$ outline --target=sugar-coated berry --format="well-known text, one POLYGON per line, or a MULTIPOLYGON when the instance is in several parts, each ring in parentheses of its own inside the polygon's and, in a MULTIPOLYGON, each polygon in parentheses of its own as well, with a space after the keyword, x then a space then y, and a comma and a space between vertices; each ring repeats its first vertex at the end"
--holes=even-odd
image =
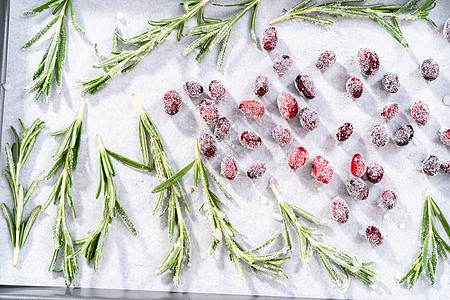
POLYGON ((437 62, 430 58, 423 61, 420 67, 420 72, 424 79, 428 81, 433 81, 438 78, 440 72, 439 70, 439 66, 437 62))
POLYGON ((445 23, 443 27, 443 32, 445 39, 446 37, 449 42, 450 40, 450 17, 445 23))
POLYGON ((319 117, 317 113, 312 109, 306 107, 302 109, 301 108, 299 115, 300 123, 303 128, 307 130, 311 130, 316 129, 319 123, 319 117))
POLYGON ((272 134, 273 138, 282 146, 288 145, 288 144, 292 142, 293 138, 293 134, 292 130, 288 127, 283 125, 278 125, 273 129, 272 134))
POLYGON ((328 50, 323 52, 319 55, 319 56, 316 63, 316 67, 321 70, 326 70, 330 68, 335 64, 336 60, 336 56, 334 51, 328 50))
POLYGON ((264 32, 262 37, 261 40, 262 45, 265 50, 269 52, 275 49, 277 45, 278 42, 277 31, 275 27, 268 27, 264 32))
POLYGON ((255 161, 248 167, 247 172, 247 176, 252 179, 256 179, 264 175, 266 171, 266 165, 264 162, 260 161, 255 161))
POLYGON ((264 106, 261 102, 253 100, 245 100, 247 101, 242 101, 239 106, 239 110, 248 118, 253 119, 257 119, 261 117, 264 114, 265 110, 264 106))
POLYGON ((332 180, 334 173, 333 167, 332 167, 330 163, 321 156, 317 156, 314 160, 312 166, 312 176, 318 181, 327 184, 332 180))
POLYGON ((178 113, 182 106, 182 100, 181 95, 177 92, 173 90, 170 90, 163 95, 163 100, 164 110, 167 114, 172 115, 176 115, 174 114, 178 113))
POLYGON ((337 140, 340 141, 344 141, 346 140, 352 135, 353 131, 353 126, 352 124, 347 122, 348 123, 345 123, 338 128, 336 135, 337 140))
POLYGON ((186 93, 189 97, 198 97, 202 94, 204 90, 200 83, 193 81, 187 81, 183 86, 184 89, 186 93))
POLYGON ((217 80, 214 80, 210 82, 209 87, 209 94, 210 98, 216 101, 224 101, 226 98, 226 90, 222 82, 221 82, 217 80))
POLYGON ((441 167, 441 168, 445 173, 450 174, 450 160, 449 160, 442 162, 441 167))
POLYGON ((254 83, 254 92, 258 97, 262 97, 263 96, 268 92, 269 88, 269 79, 267 75, 263 74, 260 74, 256 79, 254 83))
POLYGON ((367 169, 366 164, 364 157, 360 154, 355 154, 352 158, 350 165, 350 169, 352 174, 357 177, 361 177, 365 174, 367 169))
POLYGON ((314 83, 310 75, 308 74, 301 74, 296 77, 295 82, 294 82, 296 87, 300 94, 302 94, 305 98, 310 99, 311 99, 315 98, 317 93, 315 84, 314 83))
POLYGON ((383 167, 379 164, 375 162, 373 162, 367 166, 367 171, 366 173, 368 181, 374 184, 378 183, 383 179, 384 175, 384 171, 383 167))
POLYGON ((273 61, 273 69, 276 73, 281 75, 286 73, 289 70, 293 63, 293 61, 289 55, 281 55, 273 61))
POLYGON ((450 146, 450 129, 446 129, 448 130, 443 131, 440 137, 441 142, 445 145, 448 146, 450 146))
POLYGON ((248 131, 244 131, 240 136, 240 142, 243 147, 250 149, 254 149, 260 146, 262 142, 262 140, 260 136, 254 132, 248 131))
POLYGON ((356 200, 366 200, 369 194, 369 189, 366 183, 360 178, 352 178, 347 182, 346 187, 348 192, 350 196, 354 198, 356 200))
POLYGON ((377 72, 379 68, 380 64, 379 58, 376 52, 370 49, 366 48, 360 48, 357 53, 355 61, 357 66, 362 74, 366 76, 375 75, 377 72))
POLYGON ((399 110, 399 107, 397 103, 389 103, 384 106, 381 113, 381 117, 386 120, 388 121, 393 119, 395 117, 399 110))
POLYGON ((218 121, 219 117, 219 111, 217 106, 215 102, 211 100, 207 99, 205 99, 200 102, 198 108, 200 115, 206 123, 210 125, 215 123, 218 121))
POLYGON ((368 226, 366 229, 365 234, 366 232, 366 237, 370 244, 377 246, 381 245, 383 242, 383 237, 380 231, 377 227, 373 226, 368 226))
POLYGON ((390 190, 387 190, 383 192, 380 198, 380 202, 379 203, 382 208, 389 210, 391 209, 396 205, 397 201, 397 195, 394 191, 390 190))
POLYGON ((331 201, 330 206, 330 212, 333 219, 334 220, 339 223, 343 224, 347 222, 349 218, 349 209, 348 205, 345 200, 339 197, 336 197, 331 201))
POLYGON ((382 85, 384 89, 390 93, 395 93, 399 91, 400 85, 399 78, 397 74, 390 72, 389 72, 385 74, 382 79, 382 85))
POLYGON ((363 92, 363 82, 359 79, 355 77, 352 77, 348 79, 346 83, 346 90, 347 92, 351 97, 356 99, 361 97, 363 92))
POLYGON ((213 137, 209 134, 203 134, 199 139, 199 147, 202 154, 208 157, 214 157, 216 154, 217 148, 216 143, 213 137))
POLYGON ((222 117, 218 119, 218 121, 215 126, 214 133, 215 137, 219 140, 223 140, 229 134, 231 126, 231 124, 230 120, 226 117, 222 117))
POLYGON ((395 132, 394 137, 394 142, 399 146, 404 146, 408 144, 412 139, 414 135, 414 130, 412 126, 410 125, 403 125, 395 132))
POLYGON ((380 124, 377 124, 372 127, 370 134, 372 138, 371 142, 377 147, 384 147, 389 141, 389 133, 386 127, 380 124))
POLYGON ((422 166, 422 172, 428 176, 435 176, 439 172, 441 165, 438 158, 435 156, 434 155, 430 155, 428 158, 423 161, 422 166))
POLYGON ((308 157, 308 153, 306 149, 302 147, 297 147, 292 150, 288 156, 288 163, 291 169, 295 170, 299 169, 305 165, 308 157))
POLYGON ((425 103, 421 101, 415 101, 412 105, 410 109, 411 110, 411 114, 413 118, 418 124, 423 125, 427 125, 425 124, 429 121, 430 115, 430 111, 429 106, 425 103))
POLYGON ((287 119, 291 119, 295 117, 297 115, 298 111, 298 104, 295 98, 290 94, 286 92, 283 92, 278 96, 277 101, 278 106, 280 113, 283 117, 287 119))
POLYGON ((236 160, 233 156, 227 156, 222 160, 221 165, 221 174, 226 178, 230 180, 234 180, 238 174, 239 170, 239 166, 236 160))

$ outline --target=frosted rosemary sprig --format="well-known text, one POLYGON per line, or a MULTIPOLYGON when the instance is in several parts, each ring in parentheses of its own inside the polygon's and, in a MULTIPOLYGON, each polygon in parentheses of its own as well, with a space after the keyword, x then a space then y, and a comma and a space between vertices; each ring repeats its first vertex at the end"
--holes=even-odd
MULTIPOLYGON (((206 166, 200 156, 198 145, 198 141, 196 138, 195 143, 195 159, 184 168, 156 187, 152 192, 155 193, 161 192, 169 188, 177 182, 193 167, 194 187, 196 189, 199 178, 201 180, 203 193, 203 204, 201 208, 205 213, 211 231, 214 237, 209 250, 209 255, 213 254, 223 237, 227 246, 230 260, 232 261, 239 275, 244 279, 244 274, 241 261, 248 265, 254 273, 261 271, 266 272, 275 276, 279 277, 283 275, 287 277, 281 268, 281 263, 290 257, 279 257, 286 253, 287 249, 286 247, 278 251, 265 255, 254 255, 253 253, 265 247, 271 243, 279 236, 278 232, 260 246, 246 251, 235 239, 238 232, 233 226, 220 205, 224 203, 219 197, 211 188, 208 176, 210 176, 227 198, 233 199, 229 192, 225 189, 206 166)), ((170 256, 166 259, 170 261, 175 259, 170 256)))
POLYGON ((77 81, 85 87, 82 92, 82 95, 89 93, 93 94, 104 88, 119 72, 125 73, 131 70, 138 65, 148 52, 166 40, 173 30, 177 30, 177 38, 180 40, 186 22, 203 9, 210 0, 188 0, 183 3, 185 14, 174 18, 162 19, 158 21, 149 21, 151 28, 142 33, 128 39, 126 39, 120 36, 117 27, 113 38, 112 56, 107 59, 101 61, 92 68, 99 69, 103 69, 105 73, 86 79, 77 81), (119 51, 118 44, 119 39, 125 44, 134 46, 138 49, 127 51, 119 51))
POLYGON ((349 286, 351 274, 363 282, 369 285, 374 285, 372 279, 378 275, 368 267, 374 262, 360 262, 358 258, 349 254, 338 248, 322 242, 320 242, 313 238, 315 236, 322 236, 323 234, 317 233, 315 228, 306 227, 300 224, 297 218, 301 216, 317 224, 322 225, 327 223, 325 221, 288 202, 284 201, 271 180, 269 185, 278 201, 280 212, 283 219, 288 247, 292 252, 292 247, 290 235, 288 229, 288 224, 291 224, 296 230, 299 237, 300 252, 302 263, 307 274, 308 272, 308 265, 313 249, 317 252, 324 266, 338 287, 342 290, 346 290, 349 286), (336 265, 343 275, 339 275, 335 267, 336 265))
POLYGON ((286 10, 284 15, 268 23, 273 24, 288 19, 298 19, 307 21, 318 24, 327 25, 332 25, 335 23, 331 20, 320 16, 315 15, 315 13, 333 16, 339 16, 351 18, 366 19, 371 19, 376 21, 380 24, 396 38, 401 43, 404 48, 410 50, 409 46, 400 28, 397 20, 413 20, 424 19, 437 27, 435 23, 428 17, 430 12, 436 5, 436 0, 426 0, 419 6, 421 0, 410 0, 404 4, 383 4, 361 5, 353 5, 354 3, 365 2, 365 0, 335 1, 319 4, 313 0, 304 0, 298 5, 287 11, 286 10))
POLYGON ((433 215, 438 219, 447 235, 450 239, 450 226, 439 207, 432 197, 431 197, 427 187, 426 192, 426 199, 424 205, 422 221, 421 236, 420 242, 422 247, 422 250, 413 263, 411 268, 399 282, 400 284, 406 281, 409 287, 410 288, 415 285, 423 272, 427 273, 432 284, 435 284, 435 279, 438 253, 445 259, 447 259, 447 255, 446 251, 450 253, 450 246, 440 235, 437 230, 433 219, 433 215))
POLYGON ((200 48, 200 50, 196 58, 200 62, 202 61, 208 51, 211 51, 221 44, 217 64, 218 70, 222 67, 230 35, 234 26, 249 10, 253 9, 251 24, 251 35, 254 42, 257 43, 255 30, 256 16, 257 10, 260 0, 251 0, 233 4, 223 4, 213 3, 213 5, 226 7, 237 6, 243 6, 240 10, 233 18, 226 20, 215 19, 209 18, 205 18, 203 12, 202 12, 201 16, 205 23, 189 28, 187 36, 197 36, 199 37, 184 50, 183 55, 187 55, 195 49, 200 48))
POLYGON ((1 204, 2 211, 7 223, 13 248, 13 266, 17 265, 19 253, 21 249, 24 245, 33 226, 38 216, 44 209, 41 205, 37 205, 31 212, 28 219, 24 220, 23 212, 27 203, 43 178, 44 172, 39 173, 33 181, 27 191, 19 182, 21 169, 27 160, 35 144, 38 134, 45 128, 45 123, 38 118, 33 123, 29 128, 26 128, 21 120, 19 119, 22 131, 20 138, 15 128, 11 125, 11 129, 15 138, 15 142, 11 147, 8 142, 5 145, 5 151, 7 163, 7 168, 3 171, 8 182, 13 199, 13 214, 11 214, 9 207, 4 203, 1 204))
POLYGON ((52 201, 55 205, 59 202, 53 230, 53 239, 55 246, 54 253, 50 264, 49 271, 64 272, 65 284, 68 285, 75 282, 78 271, 78 264, 76 256, 71 257, 75 252, 73 240, 66 224, 66 216, 65 211, 66 199, 68 204, 72 211, 73 218, 76 218, 71 191, 72 183, 72 171, 76 170, 81 143, 82 121, 85 104, 84 100, 77 117, 68 127, 52 134, 52 136, 64 135, 53 158, 56 162, 51 170, 47 175, 47 179, 52 178, 57 172, 61 170, 59 177, 44 207, 44 210, 52 201), (60 270, 54 270, 57 258, 62 248, 62 261, 60 270))
POLYGON ((74 28, 79 32, 84 33, 83 29, 75 22, 73 4, 73 0, 51 0, 31 10, 24 12, 27 16, 36 14, 51 8, 53 9, 52 14, 56 16, 46 25, 25 43, 22 49, 26 49, 30 47, 44 35, 56 24, 56 28, 52 38, 46 49, 42 58, 33 76, 33 80, 26 89, 30 92, 36 92, 34 100, 38 100, 45 91, 48 100, 50 98, 52 85, 54 78, 57 88, 57 92, 60 93, 62 86, 62 69, 65 63, 66 49, 66 16, 70 13, 71 21, 74 28))

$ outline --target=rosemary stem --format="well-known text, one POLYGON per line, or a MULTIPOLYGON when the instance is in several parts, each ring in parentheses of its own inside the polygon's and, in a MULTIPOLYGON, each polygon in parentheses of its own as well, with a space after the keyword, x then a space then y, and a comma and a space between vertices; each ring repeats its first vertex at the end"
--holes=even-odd
POLYGON ((135 94, 132 94, 132 96, 136 105, 140 115, 146 114, 145 113, 145 112, 142 107, 135 94))
MULTIPOLYGON (((16 246, 14 247, 13 256, 13 266, 16 267, 18 262, 18 258, 20 250, 19 246, 18 245, 18 240, 16 240, 16 246)), ((16 239, 17 237, 17 233, 18 233, 16 230, 16 239)))
POLYGON ((98 133, 96 136, 98 142, 99 148, 100 149, 104 149, 104 146, 100 137, 98 133))
POLYGON ((195 158, 198 162, 199 161, 201 160, 199 150, 198 138, 196 138, 195 141, 195 158))
POLYGON ((83 100, 78 114, 77 119, 78 120, 82 120, 83 115, 86 103, 86 102, 87 101, 83 100))

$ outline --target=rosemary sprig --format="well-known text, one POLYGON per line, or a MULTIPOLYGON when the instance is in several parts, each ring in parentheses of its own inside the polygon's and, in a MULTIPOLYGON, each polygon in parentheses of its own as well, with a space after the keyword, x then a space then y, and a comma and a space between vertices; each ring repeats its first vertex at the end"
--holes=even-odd
POLYGON ((103 69, 106 73, 86 79, 77 81, 85 87, 82 92, 82 95, 89 93, 93 94, 104 88, 119 72, 125 73, 131 70, 138 65, 148 52, 166 40, 173 30, 177 30, 177 37, 180 41, 185 26, 185 22, 189 20, 199 12, 203 10, 204 6, 211 0, 188 0, 183 3, 185 14, 174 18, 162 19, 158 21, 148 21, 152 27, 144 32, 128 39, 121 37, 116 27, 113 39, 112 56, 107 59, 101 61, 92 68, 99 69, 103 69), (127 51, 120 51, 117 44, 120 39, 124 44, 136 46, 138 49, 127 51))
POLYGON ((182 55, 187 55, 195 49, 200 48, 200 50, 196 58, 200 62, 202 61, 208 51, 211 51, 221 44, 217 64, 218 70, 222 67, 230 35, 234 26, 249 10, 253 9, 251 24, 251 35, 254 42, 257 43, 255 30, 256 16, 257 11, 260 0, 249 0, 243 2, 231 4, 223 4, 213 3, 213 5, 226 7, 241 6, 240 10, 233 18, 226 20, 215 19, 209 18, 205 18, 203 12, 202 12, 201 16, 205 23, 189 28, 187 36, 198 36, 198 38, 188 46, 187 46, 182 55))
POLYGON ((400 284, 407 281, 409 288, 410 288, 416 284, 420 276, 423 272, 427 273, 433 285, 435 282, 435 278, 438 253, 445 259, 447 259, 447 255, 446 251, 450 253, 450 246, 440 235, 437 230, 433 219, 433 215, 437 217, 448 237, 450 238, 450 226, 439 207, 432 197, 430 195, 428 188, 426 190, 426 199, 424 205, 422 221, 421 236, 420 242, 422 247, 422 250, 413 263, 411 268, 399 282, 400 284))
POLYGON ((62 69, 65 63, 66 49, 66 23, 65 19, 70 9, 70 16, 73 27, 79 32, 84 33, 83 29, 75 22, 73 4, 73 0, 51 0, 31 10, 24 12, 27 16, 36 14, 53 7, 52 15, 57 15, 46 25, 25 43, 22 49, 26 49, 30 47, 50 30, 56 24, 56 29, 51 40, 46 49, 40 63, 33 76, 33 80, 26 89, 30 92, 36 92, 34 100, 38 100, 45 91, 48 100, 50 98, 53 79, 54 77, 56 84, 58 93, 60 93, 62 86, 62 69))
POLYGON ((397 20, 414 20, 423 19, 429 22, 437 28, 436 24, 428 17, 430 12, 436 5, 436 0, 426 0, 419 6, 421 0, 410 0, 404 4, 384 4, 362 5, 353 5, 354 3, 365 2, 365 0, 358 0, 336 1, 324 3, 318 5, 316 1, 312 0, 305 0, 291 9, 286 11, 284 15, 268 23, 273 24, 288 19, 298 19, 307 21, 318 24, 327 25, 332 25, 335 23, 331 20, 320 16, 315 15, 315 13, 333 16, 341 16, 350 18, 367 19, 371 19, 376 21, 380 24, 396 38, 401 43, 404 48, 411 50, 400 28, 397 20))
POLYGON ((8 182, 14 203, 13 210, 13 214, 11 214, 9 207, 4 203, 1 204, 2 211, 7 223, 13 248, 13 266, 17 265, 19 253, 21 249, 24 245, 31 230, 38 216, 45 209, 40 205, 36 206, 29 215, 28 219, 24 220, 23 215, 24 210, 27 203, 43 178, 44 172, 39 173, 33 181, 27 191, 19 182, 21 169, 27 160, 35 144, 38 134, 45 128, 45 123, 38 118, 33 123, 29 128, 26 128, 21 120, 19 120, 22 130, 22 134, 20 138, 15 128, 10 126, 15 138, 15 143, 11 146, 6 142, 5 149, 7 164, 7 168, 3 171, 8 182))
POLYGON ((271 180, 269 185, 278 201, 280 212, 282 216, 285 229, 286 237, 289 250, 292 251, 292 247, 290 235, 288 229, 288 222, 296 229, 299 239, 300 251, 302 263, 305 268, 305 272, 308 273, 308 265, 313 249, 317 252, 324 266, 338 287, 342 290, 346 290, 349 286, 351 274, 363 282, 369 285, 374 285, 372 279, 378 275, 368 267, 374 262, 360 262, 358 258, 349 254, 338 248, 333 246, 316 240, 313 236, 322 236, 323 234, 316 232, 316 228, 305 227, 299 223, 297 218, 301 216, 317 224, 322 225, 327 223, 325 221, 288 202, 284 201, 271 180), (340 276, 333 263, 338 267, 342 274, 340 276))
MULTIPOLYGON (((161 184, 154 188, 153 193, 161 192, 169 188, 184 176, 193 166, 194 187, 196 189, 199 178, 201 182, 203 191, 203 204, 200 209, 204 211, 211 231, 214 237, 209 250, 209 255, 213 254, 223 237, 228 249, 229 256, 241 278, 244 278, 244 274, 241 261, 248 265, 255 274, 259 271, 263 271, 278 277, 282 275, 287 276, 282 270, 281 263, 290 257, 279 257, 286 253, 287 249, 286 247, 278 251, 265 255, 254 255, 253 253, 265 247, 271 243, 279 236, 278 232, 261 245, 249 250, 245 250, 235 239, 237 234, 240 234, 233 226, 220 205, 224 204, 217 194, 211 190, 208 174, 227 198, 233 199, 229 192, 225 189, 206 166, 200 157, 198 145, 198 141, 196 138, 195 143, 195 159, 184 168, 161 184)), ((166 261, 174 263, 175 258, 169 255, 166 261)))
POLYGON ((65 204, 67 198, 67 203, 72 211, 73 218, 76 218, 71 191, 72 183, 72 172, 77 168, 78 159, 81 143, 82 121, 85 105, 85 101, 83 100, 80 110, 76 119, 66 128, 60 131, 53 133, 52 136, 64 135, 53 158, 56 162, 46 178, 51 179, 57 172, 61 170, 59 177, 44 207, 44 209, 52 202, 56 205, 59 200, 57 212, 53 229, 53 239, 55 246, 54 253, 50 264, 49 271, 64 272, 65 284, 68 285, 75 282, 78 271, 78 264, 76 256, 71 257, 75 252, 73 240, 66 224, 65 204), (54 269, 59 252, 62 247, 62 266, 60 271, 54 269))

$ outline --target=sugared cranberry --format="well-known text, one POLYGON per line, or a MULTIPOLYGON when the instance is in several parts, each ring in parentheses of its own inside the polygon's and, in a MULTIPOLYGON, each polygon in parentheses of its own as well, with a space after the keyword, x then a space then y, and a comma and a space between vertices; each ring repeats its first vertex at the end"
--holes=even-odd
POLYGON ((214 133, 215 137, 220 140, 224 139, 229 134, 231 126, 231 124, 230 120, 226 117, 222 117, 218 119, 218 121, 215 126, 214 133))
POLYGON ((360 178, 352 178, 347 182, 346 187, 348 192, 350 196, 354 198, 356 200, 366 200, 369 194, 369 189, 366 183, 360 178))
POLYGON ((373 162, 367 166, 367 177, 368 181, 374 184, 378 183, 379 182, 383 179, 384 174, 384 170, 382 166, 375 162, 373 162))
POLYGON ((441 167, 441 168, 445 173, 450 174, 450 160, 449 160, 442 162, 441 167))
POLYGON ((336 136, 338 141, 344 141, 346 140, 352 135, 353 131, 353 125, 350 123, 345 123, 339 127, 337 131, 336 136))
POLYGON ((347 222, 349 218, 349 209, 348 205, 345 200, 339 197, 336 197, 331 201, 330 206, 330 212, 333 219, 337 222, 342 223, 342 224, 347 222))
POLYGON ((210 157, 214 157, 216 154, 217 149, 215 140, 214 139, 211 135, 207 134, 203 134, 200 138, 199 141, 199 146, 200 150, 205 156, 210 157))
POLYGON ((287 119, 291 119, 295 117, 297 115, 298 111, 298 104, 295 98, 290 94, 286 92, 283 92, 278 96, 277 101, 278 106, 280 113, 283 117, 287 119))
POLYGON ((440 137, 441 142, 445 145, 448 146, 450 146, 450 129, 446 129, 448 130, 443 131, 440 137))
POLYGON ((288 145, 288 144, 292 142, 293 137, 293 133, 291 129, 289 127, 282 125, 278 125, 273 129, 272 134, 272 135, 277 142, 282 146, 288 145))
POLYGON ((379 204, 385 209, 389 210, 393 208, 396 205, 397 201, 397 196, 395 192, 391 190, 386 190, 381 195, 379 204))
POLYGON ((351 77, 346 83, 346 89, 348 93, 351 97, 356 99, 361 97, 363 92, 363 82, 359 79, 355 77, 351 77))
POLYGON ((254 132, 248 131, 244 131, 240 136, 240 142, 243 147, 250 149, 254 149, 260 146, 262 142, 262 140, 260 136, 254 132))
POLYGON ((215 80, 213 80, 209 85, 209 94, 210 98, 216 101, 224 101, 226 98, 226 90, 222 82, 215 80))
POLYGON ((264 32, 261 41, 262 45, 265 50, 269 52, 275 49, 277 45, 278 42, 277 31, 275 27, 268 27, 264 32))
POLYGON ((334 52, 335 51, 328 50, 323 52, 319 55, 319 56, 316 63, 316 67, 321 70, 326 70, 330 68, 335 64, 336 60, 336 56, 334 52))
POLYGON ((233 156, 227 156, 222 160, 221 165, 221 174, 226 178, 230 180, 234 180, 239 172, 239 168, 238 164, 236 160, 233 156))
POLYGON ((174 114, 178 113, 182 106, 182 100, 181 95, 177 92, 173 90, 170 90, 163 95, 163 100, 164 110, 167 114, 172 115, 176 115, 174 114))
POLYGON ((257 119, 261 117, 264 114, 265 110, 264 106, 261 102, 253 100, 248 100, 246 101, 242 101, 239 106, 239 110, 248 118, 253 119, 257 119))
POLYGON ((446 37, 449 42, 450 40, 450 17, 445 23, 443 27, 443 31, 444 37, 446 37))
POLYGON ((264 162, 260 161, 255 161, 248 167, 247 172, 247 176, 252 179, 256 179, 264 175, 266 171, 266 165, 264 162))
POLYGON ((397 113, 398 113, 399 109, 398 104, 394 103, 390 103, 385 105, 382 110, 381 115, 382 118, 388 121, 394 118, 397 113))
POLYGON ((422 168, 423 173, 424 173, 429 176, 434 176, 438 173, 441 166, 437 157, 433 155, 430 155, 428 158, 423 161, 422 168))
POLYGON ((213 124, 217 122, 219 118, 219 111, 217 106, 215 102, 209 99, 205 99, 200 102, 200 103, 198 107, 200 115, 207 124, 213 124))
POLYGON ((350 165, 350 169, 352 174, 357 177, 361 177, 365 174, 367 169, 364 157, 360 154, 355 154, 352 158, 350 165))
POLYGON ((410 109, 411 110, 411 114, 413 118, 418 124, 425 125, 428 121, 430 117, 430 111, 429 106, 425 103, 421 101, 415 101, 412 105, 410 109))
POLYGON ((414 135, 414 130, 412 126, 410 125, 403 125, 395 132, 394 137, 394 142, 399 146, 404 146, 408 144, 412 139, 414 135))
POLYGON ((330 163, 321 156, 317 156, 314 160, 313 162, 312 169, 312 176, 318 181, 327 184, 332 180, 334 173, 333 169, 330 163))
POLYGON ((355 61, 357 66, 362 74, 366 76, 375 75, 377 72, 379 68, 380 64, 379 58, 376 52, 370 49, 366 48, 360 48, 357 53, 355 61))
POLYGON ((383 242, 383 237, 379 229, 374 226, 368 226, 365 231, 367 240, 372 244, 372 245, 377 246, 381 245, 383 242))
POLYGON ((420 70, 421 74, 425 80, 429 81, 433 81, 438 78, 440 72, 439 70, 439 66, 437 62, 430 58, 423 61, 421 65, 420 70))
POLYGON ((316 128, 318 126, 319 122, 319 117, 317 113, 312 109, 306 107, 302 109, 301 108, 299 115, 300 123, 303 128, 307 130, 312 130, 316 128))
POLYGON ((289 55, 281 55, 273 61, 273 69, 276 73, 281 75, 286 73, 292 65, 293 63, 293 61, 289 55))
POLYGON ((382 79, 382 85, 384 89, 390 93, 394 93, 398 92, 399 88, 400 88, 400 84, 398 75, 394 73, 389 72, 385 74, 382 79))
POLYGON ((377 124, 372 127, 370 134, 372 138, 371 142, 376 146, 379 147, 384 147, 389 141, 389 133, 386 127, 380 124, 377 124))
POLYGON ((183 86, 184 89, 186 93, 189 97, 198 97, 202 94, 204 90, 202 86, 197 82, 193 81, 187 81, 183 86))
POLYGON ((288 156, 288 163, 291 169, 295 170, 299 169, 305 165, 308 157, 308 153, 306 149, 302 147, 297 147, 292 150, 288 156))
POLYGON ((256 79, 254 83, 254 92, 258 97, 262 97, 263 96, 268 92, 269 88, 269 79, 267 75, 263 74, 260 74, 256 79))
POLYGON ((315 98, 317 93, 315 84, 314 83, 310 75, 306 74, 301 74, 296 77, 295 81, 295 85, 300 94, 302 94, 305 98, 310 99, 311 99, 315 98))

